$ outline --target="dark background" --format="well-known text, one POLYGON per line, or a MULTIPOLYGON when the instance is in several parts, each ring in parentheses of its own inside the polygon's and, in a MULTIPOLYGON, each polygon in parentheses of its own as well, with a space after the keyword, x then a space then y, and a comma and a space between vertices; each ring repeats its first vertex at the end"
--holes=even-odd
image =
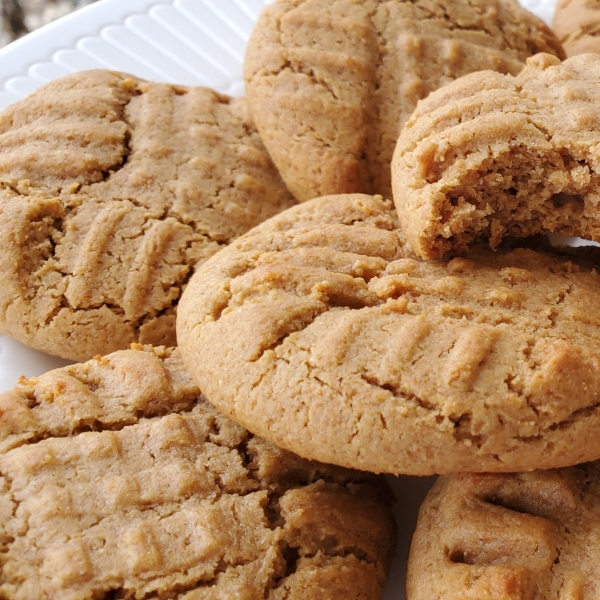
POLYGON ((2 20, 2 27, 0 31, 0 47, 4 46, 21 36, 77 9, 90 4, 96 0, 1 0, 0 9, 0 16, 2 20))

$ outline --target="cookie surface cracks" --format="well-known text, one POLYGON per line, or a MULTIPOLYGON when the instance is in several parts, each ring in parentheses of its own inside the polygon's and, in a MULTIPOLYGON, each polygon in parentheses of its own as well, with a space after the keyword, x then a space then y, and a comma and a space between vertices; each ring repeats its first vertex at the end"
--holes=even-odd
POLYGON ((245 62, 246 87, 252 111, 263 140, 291 191, 301 201, 328 194, 357 192, 382 194, 391 198, 390 163, 399 132, 419 101, 432 91, 465 74, 483 69, 518 74, 526 58, 542 50, 564 58, 564 53, 553 33, 539 20, 512 0, 456 0, 452 2, 395 0, 367 0, 363 2, 348 0, 279 0, 266 8, 257 22, 248 45, 245 62))
POLYGON ((468 598, 475 600, 557 600, 561 598, 596 599, 600 592, 600 579, 597 568, 600 524, 600 463, 594 462, 569 468, 512 475, 461 475, 440 477, 422 505, 410 552, 407 576, 407 600, 455 600, 468 598))
POLYGON ((306 457, 367 470, 421 475, 454 471, 508 471, 547 468, 598 458, 598 446, 594 441, 600 426, 600 323, 594 316, 600 305, 598 273, 588 263, 527 249, 494 252, 480 248, 464 259, 423 262, 412 258, 390 205, 370 196, 349 195, 314 200, 266 222, 205 263, 184 294, 178 317, 178 337, 185 362, 210 402, 255 433, 306 457))
POLYGON ((0 255, 0 331, 40 350, 77 360, 129 346, 132 341, 174 345, 175 307, 194 267, 231 240, 293 202, 262 145, 244 99, 231 99, 204 88, 190 88, 147 82, 119 73, 93 71, 74 74, 46 85, 31 96, 10 107, 0 115, 0 242, 5 249, 0 255))
POLYGON ((40 378, 22 381, 12 390, 0 395, 0 595, 8 600, 65 600, 107 597, 168 600, 213 600, 236 597, 251 600, 316 598, 381 598, 394 540, 394 523, 389 507, 389 490, 380 478, 304 460, 251 435, 209 406, 185 371, 177 349, 138 347, 48 373, 40 378))
POLYGON ((420 104, 399 138, 392 162, 394 197, 405 232, 415 251, 424 258, 436 258, 448 253, 463 253, 476 238, 487 238, 494 247, 506 236, 527 236, 552 232, 600 241, 599 183, 600 157, 600 109, 596 101, 600 90, 600 56, 596 54, 575 56, 562 63, 550 55, 541 54, 528 60, 528 66, 516 77, 489 72, 469 75, 435 92, 420 104))

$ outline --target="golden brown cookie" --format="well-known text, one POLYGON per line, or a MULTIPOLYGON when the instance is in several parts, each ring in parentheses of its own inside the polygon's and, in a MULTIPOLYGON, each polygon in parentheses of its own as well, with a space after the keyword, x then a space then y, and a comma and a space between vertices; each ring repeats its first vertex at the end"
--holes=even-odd
POLYGON ((457 471, 513 471, 569 465, 600 458, 600 318, 600 277, 592 263, 578 261, 574 252, 567 256, 525 248, 493 251, 477 247, 465 258, 424 262, 412 258, 399 230, 394 211, 390 204, 370 196, 350 195, 317 199, 293 208, 265 222, 207 261, 196 273, 182 296, 177 321, 177 334, 184 360, 209 401, 237 422, 278 445, 305 457, 371 471, 421 475, 457 471))
POLYGON ((568 56, 572 56, 583 53, 600 52, 600 2, 596 0, 557 0, 553 24, 553 29, 562 43, 568 56))
POLYGON ((545 51, 564 58, 564 53, 554 34, 538 19, 512 0, 364 0, 278 0, 264 10, 251 35, 245 59, 246 88, 253 115, 268 150, 293 194, 302 201, 322 195, 357 192, 381 194, 391 198, 390 163, 398 134, 420 99, 439 87, 467 73, 487 69, 516 74, 523 68, 525 59, 536 52, 545 51))
POLYGON ((420 104, 399 138, 392 164, 395 202, 407 237, 416 252, 424 258, 437 258, 448 252, 465 252, 471 242, 478 238, 488 238, 493 248, 507 235, 522 237, 553 232, 600 241, 599 177, 600 151, 600 55, 579 55, 562 63, 551 55, 541 54, 528 60, 528 65, 518 76, 502 75, 490 71, 469 75, 435 92, 420 104))
POLYGON ((563 469, 519 474, 491 475, 462 474, 440 477, 422 505, 410 552, 407 577, 407 600, 594 600, 600 597, 600 574, 598 570, 598 556, 600 549, 600 463, 596 462, 563 469))
POLYGON ((0 280, 0 331, 30 346, 66 358, 80 360, 129 346, 131 341, 175 345, 175 309, 182 290, 197 264, 253 226, 294 203, 268 156, 254 126, 245 100, 226 97, 207 89, 146 82, 123 74, 90 70, 52 82, 0 114, 0 280))
POLYGON ((0 595, 7 600, 98 598, 158 598, 184 600, 239 598, 247 600, 381 598, 394 540, 394 525, 389 506, 389 491, 382 479, 309 461, 281 450, 256 437, 218 413, 205 400, 184 369, 178 350, 141 346, 54 371, 36 379, 22 381, 12 390, 0 395, 0 595))

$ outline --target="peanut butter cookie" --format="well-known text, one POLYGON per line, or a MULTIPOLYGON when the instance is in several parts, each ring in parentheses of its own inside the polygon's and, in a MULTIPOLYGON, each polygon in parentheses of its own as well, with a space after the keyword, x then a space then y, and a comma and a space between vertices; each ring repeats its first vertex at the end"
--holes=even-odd
POLYGON ((390 163, 399 132, 420 100, 439 87, 465 74, 484 69, 516 74, 522 69, 526 58, 542 50, 564 58, 564 53, 556 37, 540 20, 511 0, 363 0, 278 0, 264 10, 251 35, 245 59, 246 88, 253 115, 268 150, 293 194, 301 201, 324 195, 356 192, 380 194, 391 198, 390 163))
POLYGON ((179 353, 161 348, 140 347, 57 370, 32 380, 23 380, 12 390, 0 395, 0 595, 8 600, 64 600, 78 598, 161 598, 173 600, 240 598, 251 600, 381 598, 394 540, 394 525, 389 506, 390 495, 383 479, 304 460, 255 437, 210 407, 184 369, 179 353))
POLYGON ((600 458, 600 318, 600 277, 593 264, 578 259, 574 249, 567 255, 524 248, 493 251, 481 246, 464 258, 423 262, 412 257, 389 203, 369 196, 351 195, 317 199, 293 208, 260 225, 203 264, 183 294, 177 320, 178 339, 185 362, 209 401, 237 422, 278 445, 305 457, 371 471, 421 475, 458 471, 510 471, 563 466, 600 458))
POLYGON ((553 24, 553 28, 563 45, 568 57, 583 53, 600 52, 600 2, 596 0, 557 0, 553 24))
POLYGON ((32 347, 76 361, 129 346, 131 341, 175 345, 175 308, 181 293, 196 265, 251 227, 294 203, 262 145, 244 99, 232 99, 206 89, 145 82, 123 74, 100 71, 77 73, 46 85, 31 96, 6 109, 0 116, 0 303, 0 331, 32 347))
POLYGON ((600 463, 594 462, 564 469, 518 474, 465 474, 445 476, 438 479, 422 506, 410 553, 407 577, 407 600, 556 600, 563 599, 594 600, 600 597, 600 574, 598 570, 598 557, 600 550, 600 463))
POLYGON ((528 60, 528 66, 516 77, 488 71, 469 75, 435 92, 420 104, 400 136, 393 160, 394 197, 405 232, 415 251, 424 258, 440 257, 449 251, 463 253, 476 238, 487 238, 494 248, 505 235, 524 236, 553 232, 600 241, 600 178, 598 171, 600 156, 600 55, 580 55, 562 62, 552 56, 541 54, 528 60))

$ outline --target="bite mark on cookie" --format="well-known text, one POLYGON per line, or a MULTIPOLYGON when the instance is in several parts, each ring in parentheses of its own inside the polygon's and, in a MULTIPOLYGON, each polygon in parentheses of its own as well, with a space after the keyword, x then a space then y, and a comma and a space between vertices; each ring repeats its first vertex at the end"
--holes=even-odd
POLYGON ((396 201, 407 237, 422 258, 438 258, 446 254, 463 253, 478 238, 486 239, 495 248, 506 235, 522 237, 553 232, 593 239, 599 236, 596 221, 598 199, 597 146, 598 112, 594 107, 595 81, 591 74, 600 64, 593 56, 573 58, 563 63, 548 54, 529 59, 527 68, 515 78, 489 72, 467 76, 432 94, 416 111, 398 141, 393 162, 396 201), (558 102, 563 109, 560 119, 554 117, 554 108, 558 102))

